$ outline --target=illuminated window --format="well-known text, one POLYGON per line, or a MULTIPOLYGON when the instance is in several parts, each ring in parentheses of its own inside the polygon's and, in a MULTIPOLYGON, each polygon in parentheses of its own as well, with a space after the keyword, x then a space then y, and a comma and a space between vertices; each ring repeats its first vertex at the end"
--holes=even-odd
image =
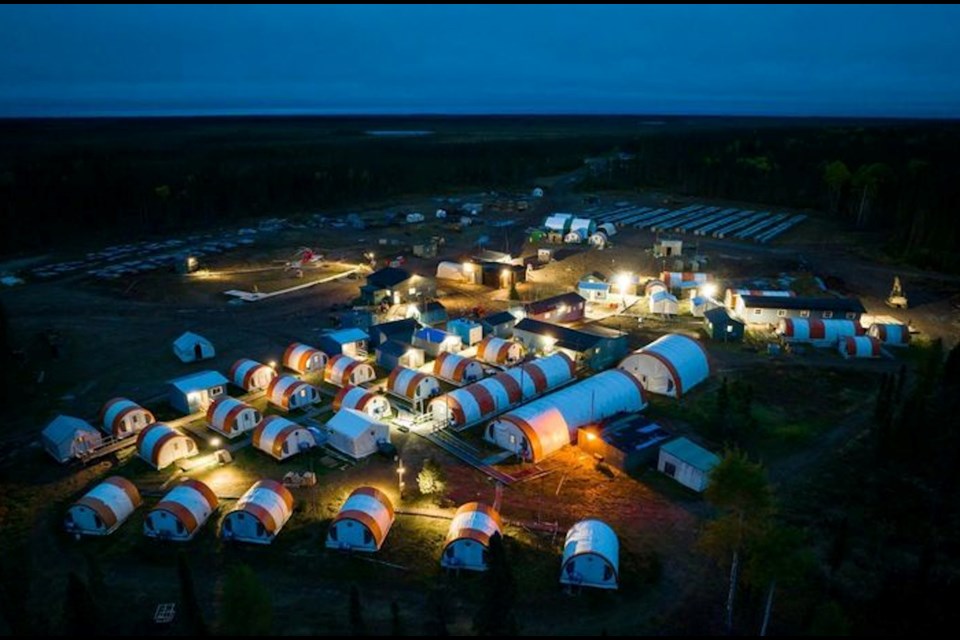
POLYGON ((761 315, 763 309, 757 308, 753 310, 753 314, 756 315, 761 315))
POLYGON ((827 319, 833 318, 833 312, 831 311, 823 311, 822 314, 822 318, 827 319))
POLYGON ((802 318, 809 318, 810 314, 810 310, 801 310, 799 316, 802 318))
POLYGON ((787 313, 786 310, 782 309, 781 309, 777 311, 777 316, 780 317, 786 317, 787 313))
POLYGON ((415 287, 410 287, 407 294, 411 296, 416 295, 417 291, 415 287))
POLYGON ((216 386, 212 388, 211 388, 209 392, 210 397, 211 396, 217 396, 223 394, 224 390, 222 386, 216 386))

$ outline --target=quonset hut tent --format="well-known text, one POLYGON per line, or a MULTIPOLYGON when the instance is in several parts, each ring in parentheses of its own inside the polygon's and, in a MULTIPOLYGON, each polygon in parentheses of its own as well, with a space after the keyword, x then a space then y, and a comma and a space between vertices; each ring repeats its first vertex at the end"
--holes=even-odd
POLYGON ((348 385, 341 388, 334 398, 332 405, 333 411, 338 411, 344 408, 361 411, 374 418, 378 419, 390 416, 392 412, 388 399, 384 396, 367 390, 361 387, 348 385))
POLYGON ((328 359, 325 353, 313 347, 302 343, 294 342, 289 345, 285 351, 283 358, 283 362, 284 366, 301 374, 320 372, 324 370, 328 359))
POLYGON ((434 375, 442 379, 450 381, 458 385, 478 380, 483 377, 483 367, 479 361, 449 352, 441 352, 436 358, 433 369, 434 375))
POLYGON ((277 375, 276 371, 270 367, 259 362, 249 359, 239 359, 231 367, 229 371, 229 376, 234 385, 243 389, 248 392, 266 389, 270 383, 277 375))
POLYGON ((125 398, 112 398, 102 408, 100 414, 101 422, 104 432, 117 438, 124 438, 134 435, 156 421, 154 416, 151 412, 132 401, 125 398))
POLYGON ((864 331, 858 321, 842 319, 829 319, 825 320, 817 319, 783 318, 778 323, 777 332, 785 342, 811 343, 816 346, 835 346, 843 337, 863 335, 864 331))
POLYGON ((618 365, 619 369, 627 371, 637 378, 648 392, 679 398, 708 377, 710 372, 710 366, 706 351, 698 341, 682 334, 667 334, 629 355, 618 365))
POLYGON ((519 361, 523 355, 522 345, 516 342, 506 340, 493 336, 488 336, 481 341, 477 347, 477 356, 481 361, 498 365, 512 365, 519 361))
POLYGON ((138 455, 150 465, 159 470, 163 469, 181 459, 194 456, 199 452, 193 439, 164 423, 155 423, 140 432, 137 439, 137 447, 138 455))
POLYGON ((356 386, 374 380, 376 376, 373 366, 345 355, 335 355, 328 360, 325 370, 325 381, 336 386, 352 385, 356 386))
POLYGON ((889 346, 905 346, 909 344, 910 340, 910 334, 908 326, 900 324, 889 324, 875 323, 870 326, 868 330, 868 335, 877 339, 883 344, 889 346))
POLYGON ((185 332, 174 341, 172 346, 174 354, 183 362, 188 363, 213 358, 216 354, 213 344, 207 338, 191 332, 185 332))
POLYGON ((488 505, 477 502, 470 502, 458 508, 451 523, 441 557, 441 566, 448 569, 463 569, 475 571, 485 571, 488 567, 488 551, 490 538, 495 534, 502 534, 502 525, 499 513, 488 505))
POLYGON ((316 446, 316 440, 310 431, 305 427, 279 416, 269 416, 264 418, 254 431, 252 437, 253 446, 279 460, 283 460, 312 447, 316 446))
POLYGON ((266 389, 266 394, 269 402, 275 406, 285 410, 295 410, 311 405, 319 400, 319 394, 316 388, 311 385, 292 376, 282 375, 273 379, 266 389))
POLYGON ((155 507, 146 516, 144 522, 144 534, 149 537, 166 540, 184 541, 191 540, 217 507, 219 503, 215 493, 205 484, 195 479, 187 479, 167 493, 155 507))
POLYGON ((393 505, 387 496, 381 491, 373 487, 360 487, 353 491, 343 505, 331 524, 327 534, 326 547, 335 549, 374 552, 381 548, 395 519, 393 505))
POLYGON ((291 492, 279 482, 268 479, 259 481, 249 488, 238 501, 234 510, 227 514, 221 524, 220 533, 221 539, 262 544, 270 544, 292 515, 294 502, 291 492))
POLYGON ((839 352, 846 358, 876 358, 881 356, 881 344, 878 339, 870 336, 847 336, 839 339, 838 344, 839 352))
POLYGON ((567 532, 564 547, 560 582, 567 585, 592 587, 606 589, 614 589, 618 588, 619 568, 619 542, 616 534, 610 526, 598 519, 585 519, 575 524, 567 532))
POLYGON ((42 430, 41 439, 44 448, 53 458, 62 463, 74 458, 78 458, 100 446, 104 440, 100 432, 84 420, 70 416, 58 415, 42 430))
POLYGON ((117 529, 143 502, 135 485, 125 478, 115 476, 109 477, 89 491, 81 498, 68 508, 64 523, 66 532, 77 535, 108 535, 117 529))
POLYGON ((371 417, 365 413, 352 409, 342 408, 325 425, 329 435, 327 444, 337 450, 356 459, 361 459, 378 452, 378 443, 390 441, 389 426, 371 417))
POLYGON ((575 440, 578 428, 620 413, 638 412, 647 406, 643 388, 635 377, 619 368, 603 372, 503 414, 490 423, 483 434, 485 439, 532 462, 539 462, 575 440))
POLYGON ((388 378, 387 385, 387 391, 407 400, 418 410, 422 408, 424 403, 440 393, 440 385, 435 377, 412 369, 397 367, 391 373, 388 378))
POLYGON ((255 408, 241 401, 231 397, 222 397, 211 404, 207 411, 206 417, 208 425, 211 429, 229 438, 234 438, 255 429, 262 419, 261 413, 255 408))
POLYGON ((430 402, 430 409, 436 422, 459 427, 475 423, 503 412, 517 404, 545 393, 573 379, 575 372, 575 364, 565 353, 556 353, 549 356, 537 359, 436 398, 430 402))

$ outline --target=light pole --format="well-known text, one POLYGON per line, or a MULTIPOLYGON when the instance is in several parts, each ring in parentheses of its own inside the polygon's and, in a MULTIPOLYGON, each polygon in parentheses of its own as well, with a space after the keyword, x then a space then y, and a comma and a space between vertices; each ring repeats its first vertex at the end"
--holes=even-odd
POLYGON ((399 494, 401 501, 403 498, 403 490, 405 485, 403 479, 403 475, 406 470, 402 463, 402 460, 398 458, 398 465, 397 469, 399 494))

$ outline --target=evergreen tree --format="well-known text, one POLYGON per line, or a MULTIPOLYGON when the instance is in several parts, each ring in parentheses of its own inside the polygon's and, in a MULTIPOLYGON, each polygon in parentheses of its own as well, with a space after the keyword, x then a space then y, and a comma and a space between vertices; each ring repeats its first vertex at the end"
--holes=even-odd
POLYGON ((495 533, 489 540, 488 555, 488 569, 484 577, 485 585, 485 593, 483 602, 474 621, 474 627, 480 635, 491 636, 516 636, 518 629, 514 607, 516 588, 514 578, 506 556, 502 538, 499 533, 495 533))
POLYGON ((87 586, 76 573, 70 571, 68 578, 63 617, 64 630, 67 635, 83 636, 88 637, 92 631, 100 630, 100 614, 95 601, 87 586))
POLYGON ((356 585, 352 585, 350 589, 349 602, 349 619, 352 631, 352 635, 357 636, 363 636, 367 635, 365 624, 363 618, 362 606, 359 589, 356 585))
POLYGON ((210 635, 196 593, 191 570, 185 553, 181 551, 178 556, 178 573, 181 595, 181 607, 193 634, 202 636, 210 635))
POLYGON ((238 635, 261 636, 271 634, 273 612, 270 591, 264 587, 250 567, 241 563, 230 568, 224 581, 219 630, 222 635, 234 636, 238 635))

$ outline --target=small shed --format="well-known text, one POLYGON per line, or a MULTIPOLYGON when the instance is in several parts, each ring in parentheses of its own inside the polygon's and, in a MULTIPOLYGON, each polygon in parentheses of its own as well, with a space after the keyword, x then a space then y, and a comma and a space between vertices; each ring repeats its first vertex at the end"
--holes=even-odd
POLYGON ((408 343, 395 340, 389 340, 378 345, 375 351, 375 362, 384 369, 391 370, 399 366, 417 369, 423 366, 425 362, 425 353, 423 349, 415 347, 408 343))
POLYGON ((384 395, 370 391, 361 387, 347 385, 340 389, 334 398, 332 405, 333 411, 338 411, 344 408, 357 410, 365 413, 375 419, 382 419, 390 416, 393 411, 388 400, 384 395))
POLYGON ((187 479, 169 491, 144 519, 144 535, 162 540, 185 541, 192 539, 220 504, 215 494, 205 483, 192 479, 187 479))
POLYGON ((327 355, 318 349, 302 343, 295 342, 290 344, 284 352, 283 361, 283 366, 300 374, 317 373, 322 373, 328 359, 327 355))
POLYGON ((381 490, 369 486, 356 488, 344 503, 328 529, 326 547, 332 549, 367 552, 376 552, 381 548, 395 519, 394 509, 391 501, 381 490))
POLYGON ((359 385, 372 381, 377 377, 375 371, 371 365, 346 355, 338 355, 330 358, 327 365, 324 376, 325 381, 336 386, 353 385, 359 385))
POLYGON ((614 468, 627 473, 633 472, 646 465, 655 466, 660 444, 670 439, 671 435, 657 424, 640 414, 625 414, 605 421, 598 426, 591 424, 581 428, 577 439, 578 447, 614 468))
POLYGON ((215 357, 216 353, 213 345, 208 339, 198 334, 190 332, 185 332, 174 341, 172 346, 174 354, 184 363, 194 362, 209 359, 215 357))
POLYGON ((212 371, 203 371, 172 380, 168 384, 168 399, 171 406, 184 414, 191 414, 201 411, 205 411, 213 401, 225 394, 228 380, 218 372, 212 371))
POLYGON ((41 437, 44 449, 57 461, 63 463, 75 458, 79 458, 100 446, 103 439, 101 433, 86 421, 71 416, 59 415, 50 422, 43 430, 41 437))
POLYGON ((93 535, 102 536, 111 534, 143 503, 137 487, 127 479, 113 475, 97 485, 69 507, 65 515, 64 524, 66 532, 75 535, 93 535))
POLYGON ((101 422, 104 432, 116 438, 123 438, 132 436, 156 421, 154 415, 148 410, 127 398, 112 398, 102 408, 100 414, 101 422))
POLYGON ((654 244, 654 257, 676 257, 682 255, 683 245, 682 239, 674 238, 661 238, 654 244))
POLYGON ((273 368, 251 359, 238 359, 231 367, 229 371, 229 378, 234 385, 248 392, 266 389, 277 374, 273 368))
POLYGON ((197 455, 198 450, 193 439, 178 430, 163 423, 156 423, 146 428, 139 433, 136 444, 139 457, 159 471, 179 460, 197 455))
POLYGON ((697 492, 705 491, 709 483, 709 475, 713 468, 719 464, 720 458, 713 453, 692 442, 685 437, 681 437, 666 444, 661 447, 658 463, 658 470, 683 485, 697 492))
POLYGON ((289 375, 282 375, 273 379, 266 389, 266 395, 269 403, 281 409, 289 411, 305 408, 320 401, 320 395, 316 387, 289 375))
POLYGON ((743 340, 745 328, 745 324, 741 321, 730 316, 725 307, 717 307, 705 312, 704 317, 704 328, 708 336, 715 341, 732 342, 739 342, 743 340))
POLYGON ((588 301, 606 301, 611 290, 611 283, 603 282, 598 282, 580 281, 578 284, 577 293, 588 301))
POLYGON ((355 459, 361 459, 376 453, 380 442, 390 443, 389 426, 375 419, 363 412, 346 408, 342 408, 324 425, 329 437, 327 444, 337 450, 355 459))
POLYGON ((247 542, 259 544, 268 544, 273 541, 293 513, 294 500, 290 491, 279 482, 269 479, 263 479, 254 484, 241 496, 234 509, 225 516, 221 524, 220 535, 222 540, 247 542))
POLYGON ((411 305, 409 311, 410 317, 415 319, 422 324, 430 326, 447 322, 448 318, 448 314, 446 309, 439 301, 430 301, 420 305, 411 305))
POLYGON ((480 342, 483 338, 483 329, 480 323, 464 318, 458 318, 448 322, 446 327, 447 331, 461 338, 462 343, 469 347, 480 342))
POLYGON ((343 355, 355 357, 366 357, 369 341, 369 334, 358 328, 350 328, 323 334, 319 339, 320 349, 330 356, 343 355))
POLYGON ((619 577, 619 543, 617 535, 609 525, 597 519, 588 519, 578 522, 569 529, 565 539, 560 580, 561 584, 579 587, 590 587, 604 589, 617 589, 619 577))
POLYGON ((208 409, 206 416, 208 425, 210 429, 228 438, 235 438, 256 428, 262 419, 261 413, 255 408, 235 398, 224 396, 213 402, 208 409))
POLYGON ((502 311, 485 316, 481 319, 481 323, 484 329, 484 334, 506 339, 512 336, 514 327, 518 321, 517 316, 508 311, 502 311))
POLYGON ((316 441, 312 433, 305 427, 279 416, 266 416, 253 432, 252 441, 253 446, 281 461, 317 445, 316 441))
POLYGON ((679 311, 679 302, 677 298, 666 290, 660 290, 655 292, 648 297, 649 311, 650 314, 664 315, 677 315, 679 311))
POLYGON ((488 567, 488 552, 490 538, 496 534, 502 534, 502 525, 500 514, 490 506, 477 502, 470 502, 458 508, 450 525, 441 556, 441 564, 443 568, 457 570, 486 571, 488 567))
POLYGON ((435 328, 426 327, 418 330, 414 333, 413 342, 414 346, 421 348, 426 354, 436 357, 443 353, 451 352, 454 353, 462 350, 462 340, 457 336, 435 328))

